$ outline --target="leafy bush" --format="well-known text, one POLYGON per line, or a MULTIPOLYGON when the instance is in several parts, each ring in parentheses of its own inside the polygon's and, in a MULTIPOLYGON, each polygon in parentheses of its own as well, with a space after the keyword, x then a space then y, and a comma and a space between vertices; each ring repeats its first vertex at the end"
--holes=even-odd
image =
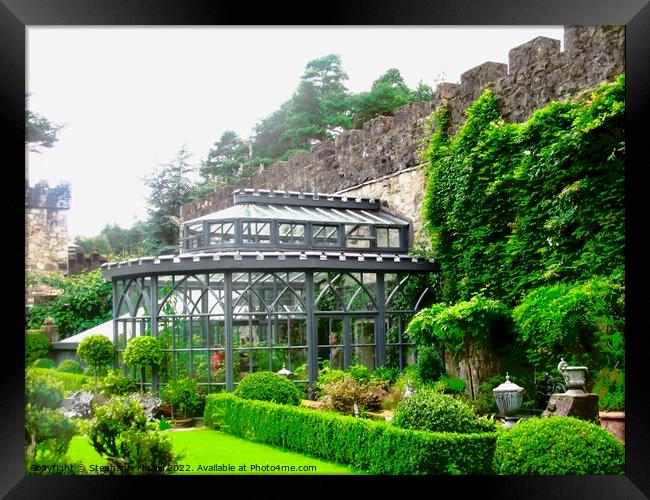
POLYGON ((387 388, 387 382, 382 380, 376 379, 371 380, 366 383, 361 383, 350 374, 346 374, 346 376, 332 380, 322 387, 322 395, 319 400, 323 410, 332 410, 346 414, 350 414, 354 413, 354 405, 356 404, 359 411, 380 409, 381 401, 386 394, 379 394, 387 388))
POLYGON ((517 325, 519 339, 525 347, 529 362, 547 372, 553 372, 560 358, 564 357, 570 364, 585 365, 596 369, 602 366, 610 366, 624 363, 623 320, 623 287, 618 284, 602 277, 596 277, 587 281, 568 284, 564 283, 538 288, 526 295, 514 311, 513 316, 517 325))
POLYGON ((160 392, 162 399, 166 402, 172 405, 172 410, 178 413, 179 418, 188 418, 193 416, 198 411, 201 402, 198 395, 196 382, 186 377, 182 377, 168 383, 160 392))
POLYGON ((596 381, 592 390, 593 393, 598 394, 599 398, 599 407, 600 411, 624 411, 625 407, 625 375, 623 371, 614 369, 609 369, 605 368, 596 375, 596 381))
POLYGON ((29 309, 28 318, 28 328, 39 328, 47 317, 52 317, 57 325, 60 339, 66 338, 79 332, 102 323, 111 319, 112 311, 112 285, 104 279, 101 268, 90 272, 68 277, 54 276, 36 276, 33 280, 37 283, 42 283, 64 291, 45 304, 36 305, 29 309))
POLYGON ((259 401, 244 400, 229 394, 213 394, 208 396, 204 416, 205 425, 237 436, 307 454, 322 459, 346 464, 368 471, 372 474, 449 474, 451 466, 461 474, 491 474, 496 432, 477 434, 432 433, 399 428, 385 422, 351 417, 329 412, 320 412, 304 408, 259 401))
POLYGON ((363 384, 369 381, 371 376, 371 372, 369 368, 364 365, 361 364, 357 365, 350 365, 346 371, 357 381, 363 384))
POLYGON ((470 406, 452 396, 440 393, 430 389, 422 388, 410 396, 402 400, 396 408, 392 421, 394 425, 404 428, 437 432, 470 433, 496 431, 494 422, 478 416, 470 406))
POLYGON ((67 394, 81 390, 85 390, 92 389, 92 379, 85 375, 62 372, 57 370, 38 368, 29 368, 27 371, 38 377, 44 378, 52 383, 59 385, 60 384, 65 394, 67 394))
POLYGON ((445 369, 443 360, 440 354, 440 350, 434 346, 424 345, 420 345, 418 349, 418 360, 415 366, 418 380, 422 383, 430 382, 438 379, 442 375, 444 374, 445 369))
POLYGON ((400 370, 398 368, 382 366, 378 366, 371 374, 371 378, 386 381, 390 384, 395 383, 400 374, 400 370))
POLYGON ((116 396, 106 404, 96 409, 95 414, 89 428, 89 436, 91 443, 95 449, 109 464, 114 466, 116 471, 122 474, 162 474, 168 471, 176 464, 181 457, 173 455, 171 439, 164 433, 156 429, 156 423, 148 423, 143 407, 138 401, 116 396))
POLYGON ((75 428, 72 422, 56 409, 63 399, 63 386, 47 378, 36 375, 33 371, 28 371, 26 375, 25 390, 26 405, 25 410, 25 427, 26 469, 28 473, 53 471, 51 467, 45 470, 31 471, 31 465, 43 465, 66 464, 65 458, 71 438, 75 433, 75 428))
POLYGON ((113 343, 106 337, 99 334, 88 336, 81 341, 77 349, 77 356, 93 368, 95 379, 95 392, 97 389, 97 380, 99 375, 99 371, 101 367, 107 366, 113 363, 114 351, 113 343))
POLYGON ((458 377, 454 376, 451 377, 444 375, 437 381, 432 386, 435 391, 440 392, 446 394, 464 394, 466 390, 467 386, 465 382, 458 377))
POLYGON ((69 373, 79 374, 83 374, 83 369, 79 363, 71 359, 67 359, 62 361, 59 365, 57 369, 62 372, 69 373))
POLYGON ((36 368, 51 369, 56 368, 56 364, 52 359, 48 358, 39 358, 32 363, 31 366, 36 368))
POLYGON ((109 397, 112 396, 125 396, 137 392, 138 388, 136 381, 131 377, 123 375, 121 371, 117 370, 111 370, 101 379, 99 386, 99 391, 103 394, 109 397))
POLYGON ((47 356, 50 346, 49 340, 43 332, 38 331, 34 332, 26 332, 25 337, 25 360, 27 365, 40 358, 47 356))
POLYGON ((315 383, 314 392, 317 398, 322 395, 322 388, 327 384, 332 381, 336 380, 340 380, 348 375, 345 371, 336 369, 332 369, 327 366, 319 371, 318 378, 315 383))
POLYGON ((624 446, 607 431, 597 425, 572 417, 550 417, 546 418, 532 418, 520 421, 515 427, 505 432, 499 433, 494 459, 495 471, 500 474, 580 475, 585 474, 624 474, 624 446))
POLYGON ((241 398, 275 402, 276 403, 290 405, 300 405, 301 394, 297 387, 289 380, 272 372, 260 371, 245 376, 241 381, 233 393, 241 398))
MULTIPOLYGON (((498 375, 490 378, 480 385, 478 390, 476 399, 473 402, 473 406, 477 413, 482 414, 497 414, 499 410, 494 397, 493 389, 497 387, 505 381, 502 375, 498 375)), ((512 381, 516 381, 511 377, 512 381)))

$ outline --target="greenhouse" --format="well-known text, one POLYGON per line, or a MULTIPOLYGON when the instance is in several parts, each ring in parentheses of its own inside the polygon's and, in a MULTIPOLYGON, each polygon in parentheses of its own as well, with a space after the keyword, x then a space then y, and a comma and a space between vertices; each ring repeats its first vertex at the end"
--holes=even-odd
POLYGON ((321 367, 343 368, 360 363, 373 370, 380 365, 402 368, 416 361, 417 353, 404 331, 409 318, 429 301, 426 274, 436 270, 434 261, 407 254, 412 230, 409 222, 385 210, 378 199, 307 193, 247 189, 235 191, 233 206, 183 223, 179 254, 140 258, 103 264, 104 276, 113 284, 113 339, 116 349, 116 366, 124 368, 122 355, 129 339, 147 334, 159 338, 165 353, 163 362, 146 382, 156 387, 180 376, 192 377, 209 392, 231 391, 247 373, 265 370, 290 370, 293 380, 311 389, 321 367))

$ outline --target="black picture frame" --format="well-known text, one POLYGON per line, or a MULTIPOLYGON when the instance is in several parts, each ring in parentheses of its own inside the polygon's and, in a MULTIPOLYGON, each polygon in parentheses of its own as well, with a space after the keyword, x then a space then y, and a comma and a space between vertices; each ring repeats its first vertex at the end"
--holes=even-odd
MULTIPOLYGON (((286 24, 291 12, 304 13, 295 25, 571 25, 621 24, 626 26, 626 173, 626 284, 627 292, 626 391, 626 476, 478 477, 348 477, 342 478, 292 477, 290 486, 281 485, 281 477, 252 477, 228 478, 242 494, 249 495, 251 487, 282 497, 317 494, 323 490, 329 496, 343 496, 352 488, 357 493, 381 492, 386 486, 398 488, 408 495, 437 494, 446 486, 454 496, 474 493, 484 498, 550 498, 633 499, 650 497, 649 431, 647 373, 644 369, 646 322, 643 312, 649 273, 644 229, 647 213, 644 174, 649 164, 644 130, 650 94, 649 61, 650 7, 647 0, 551 0, 539 1, 525 0, 448 0, 436 2, 417 0, 358 2, 331 1, 326 4, 314 4, 315 9, 291 4, 227 2, 204 0, 0 0, 0 62, 3 136, 4 152, 12 152, 13 160, 6 160, 5 176, 24 160, 24 111, 26 27, 44 25, 237 25, 286 24)), ((23 471, 24 377, 19 295, 14 289, 23 277, 20 251, 14 247, 24 235, 24 223, 16 214, 23 192, 17 176, 4 186, 6 241, 4 267, 17 274, 6 273, 5 316, 2 361, 2 406, 0 432, 0 493, 7 498, 106 498, 141 494, 152 495, 155 490, 186 495, 206 494, 196 486, 206 486, 208 494, 227 495, 226 478, 198 477, 107 477, 25 476, 23 471)), ((454 50, 446 47, 432 47, 432 50, 454 50)))

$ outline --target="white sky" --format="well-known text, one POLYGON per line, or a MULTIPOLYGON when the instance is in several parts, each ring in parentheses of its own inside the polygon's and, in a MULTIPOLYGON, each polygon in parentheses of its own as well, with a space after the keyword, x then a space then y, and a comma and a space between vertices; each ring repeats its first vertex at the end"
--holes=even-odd
POLYGON ((30 109, 64 126, 54 147, 39 154, 28 153, 27 163, 30 184, 46 179, 51 185, 67 180, 71 185, 72 197, 68 220, 70 238, 97 235, 108 222, 128 227, 138 218, 145 218, 147 191, 142 178, 158 164, 172 159, 184 144, 193 155, 192 162, 199 163, 225 130, 232 129, 245 139, 251 135, 256 122, 269 115, 293 94, 308 61, 330 54, 338 54, 350 79, 345 82, 350 92, 368 91, 373 81, 391 67, 398 68, 408 86, 414 88, 420 80, 434 87, 442 81, 459 83, 461 73, 486 61, 508 62, 508 50, 539 35, 563 40, 563 29, 559 26, 494 27, 322 28, 147 27, 143 28, 27 27, 27 91, 30 95, 30 109))

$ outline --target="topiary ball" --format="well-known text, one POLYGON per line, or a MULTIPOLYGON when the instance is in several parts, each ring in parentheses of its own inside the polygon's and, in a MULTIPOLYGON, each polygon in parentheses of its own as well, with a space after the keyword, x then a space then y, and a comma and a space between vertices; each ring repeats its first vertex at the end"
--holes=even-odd
POLYGON ((261 371, 245 376, 241 381, 233 393, 241 398, 266 401, 290 405, 300 405, 301 394, 298 388, 289 380, 272 372, 266 371, 261 371))
POLYGON ((592 423, 572 417, 554 417, 544 418, 532 418, 520 421, 510 430, 499 433, 495 450, 494 465, 496 473, 510 475, 518 474, 522 475, 533 474, 542 475, 625 474, 624 446, 607 431, 592 423))
POLYGON ((478 416, 472 408, 465 403, 452 396, 437 392, 431 389, 424 388, 401 400, 396 409, 392 420, 393 424, 399 427, 411 429, 438 432, 472 433, 485 432, 491 432, 497 430, 494 422, 478 416))
POLYGON ((56 368, 56 363, 52 360, 48 358, 41 358, 36 360, 32 363, 33 368, 34 367, 39 368, 44 368, 49 369, 56 368))

